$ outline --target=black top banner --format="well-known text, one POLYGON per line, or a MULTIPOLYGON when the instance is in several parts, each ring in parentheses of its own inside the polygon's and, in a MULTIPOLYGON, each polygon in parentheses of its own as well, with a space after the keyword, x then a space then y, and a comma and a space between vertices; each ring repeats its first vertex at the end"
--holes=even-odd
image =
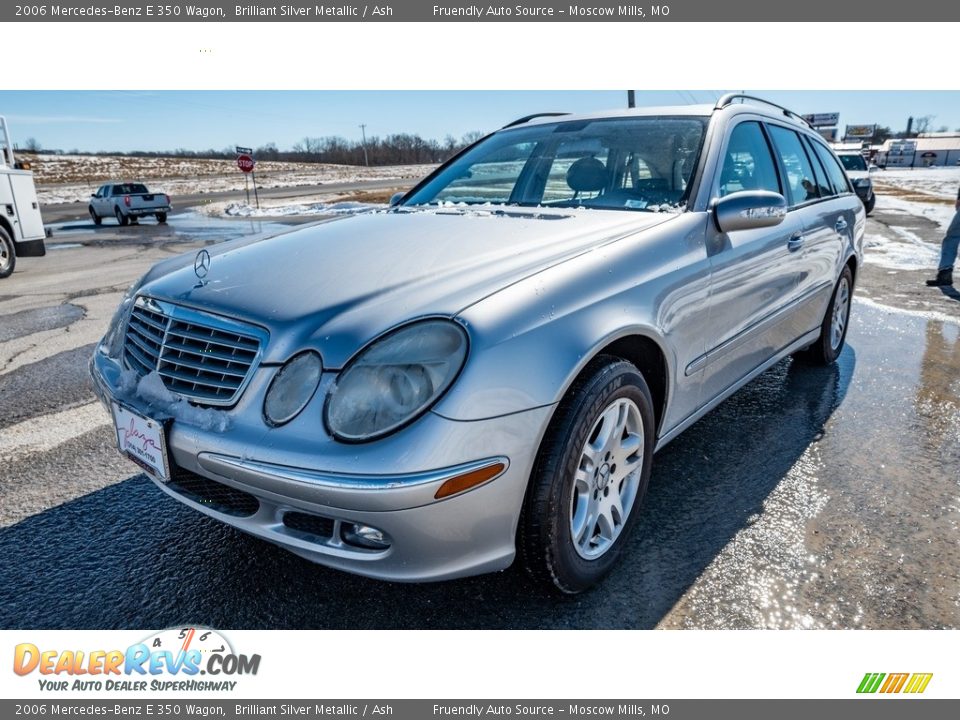
POLYGON ((70 2, 39 1, 1 5, 0 21, 5 22, 525 22, 827 22, 939 22, 960 20, 960 3, 946 3, 941 0, 913 0, 907 3, 890 0, 802 0, 790 3, 778 3, 765 0, 670 0, 660 3, 628 3, 609 0, 585 0, 581 2, 538 0, 504 3, 435 2, 431 0, 398 0, 394 2, 341 4, 294 1, 288 2, 233 3, 219 2, 194 3, 172 2, 163 4, 130 0, 74 0, 70 2))

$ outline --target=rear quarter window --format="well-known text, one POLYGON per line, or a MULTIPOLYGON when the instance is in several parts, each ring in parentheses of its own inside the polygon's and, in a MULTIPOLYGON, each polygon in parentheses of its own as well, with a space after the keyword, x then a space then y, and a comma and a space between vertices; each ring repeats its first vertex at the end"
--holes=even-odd
POLYGON ((846 193, 851 191, 846 174, 842 168, 838 160, 832 152, 820 143, 815 141, 810 141, 817 155, 824 167, 835 189, 838 194, 846 193))

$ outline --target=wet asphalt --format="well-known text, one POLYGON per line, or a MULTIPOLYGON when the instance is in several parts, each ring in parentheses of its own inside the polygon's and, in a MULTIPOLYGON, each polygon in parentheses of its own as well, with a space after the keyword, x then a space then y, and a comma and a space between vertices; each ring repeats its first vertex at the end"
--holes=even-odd
POLYGON ((834 367, 815 368, 786 359, 698 422, 656 456, 650 488, 622 564, 601 586, 575 599, 553 596, 531 582, 521 569, 441 584, 399 585, 358 578, 311 564, 267 543, 239 533, 170 499, 117 454, 107 415, 95 406, 83 363, 133 272, 172 252, 210 242, 207 234, 193 235, 182 225, 173 240, 158 244, 99 239, 24 262, 0 288, 0 628, 158 628, 187 623, 236 628, 958 628, 960 619, 960 301, 932 290, 922 309, 888 307, 878 282, 854 305, 847 347, 834 367))

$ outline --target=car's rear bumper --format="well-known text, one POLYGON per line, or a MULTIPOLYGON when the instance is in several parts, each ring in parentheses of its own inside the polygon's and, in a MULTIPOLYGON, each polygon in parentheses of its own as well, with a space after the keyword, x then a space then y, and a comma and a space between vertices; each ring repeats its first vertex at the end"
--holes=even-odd
MULTIPOLYGON (((284 453, 284 434, 238 422, 223 434, 173 420, 166 437, 173 470, 170 482, 153 480, 164 492, 190 507, 318 563, 370 577, 398 581, 442 580, 503 569, 512 563, 515 553, 515 534, 533 460, 551 408, 540 408, 509 416, 473 422, 452 421, 430 413, 398 434, 404 437, 350 447, 349 454, 315 454, 309 463, 294 447, 295 439, 284 453), (438 488, 450 478, 502 463, 499 474, 470 490, 437 501, 438 488), (390 546, 377 550, 351 545, 344 536, 356 524, 382 530, 390 546)), ((97 351, 90 365, 98 397, 108 406, 120 398, 118 364, 97 351)), ((148 416, 151 408, 125 395, 122 403, 148 416)), ((260 378, 244 394, 256 396, 270 378, 260 378)), ((317 435, 323 432, 317 414, 317 435)))
POLYGON ((171 210, 171 206, 166 206, 147 208, 128 208, 121 211, 130 216, 145 216, 154 215, 160 213, 169 213, 171 210))

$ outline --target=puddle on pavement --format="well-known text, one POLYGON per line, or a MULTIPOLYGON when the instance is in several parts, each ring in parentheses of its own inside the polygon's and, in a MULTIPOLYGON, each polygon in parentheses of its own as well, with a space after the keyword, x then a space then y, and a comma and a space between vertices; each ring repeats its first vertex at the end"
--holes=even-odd
MULTIPOLYGON (((746 628, 960 628, 960 329, 956 323, 933 320, 856 303, 847 347, 835 369, 804 368, 791 362, 781 364, 744 389, 745 398, 731 400, 685 433, 684 438, 717 423, 737 424, 743 432, 743 466, 724 460, 718 476, 702 478, 704 483, 718 483, 730 493, 757 491, 755 475, 771 471, 770 458, 789 459, 795 449, 802 448, 774 486, 715 556, 659 624, 663 627, 746 628), (756 395, 758 415, 779 418, 777 431, 760 435, 771 444, 757 456, 751 396, 756 395), (784 403, 777 411, 764 410, 769 403, 784 403), (792 383, 799 392, 782 392, 792 383)), ((685 460, 686 450, 669 446, 657 459, 654 480, 685 460)), ((739 443, 731 436, 726 452, 737 453, 739 443)))
POLYGON ((223 219, 195 212, 188 212, 170 216, 166 224, 159 224, 152 218, 147 218, 136 224, 121 226, 107 218, 100 226, 95 226, 89 218, 52 224, 53 237, 46 242, 51 249, 65 246, 88 245, 194 243, 198 242, 215 243, 253 235, 270 235, 282 232, 290 228, 290 224, 270 220, 246 219, 223 219))

